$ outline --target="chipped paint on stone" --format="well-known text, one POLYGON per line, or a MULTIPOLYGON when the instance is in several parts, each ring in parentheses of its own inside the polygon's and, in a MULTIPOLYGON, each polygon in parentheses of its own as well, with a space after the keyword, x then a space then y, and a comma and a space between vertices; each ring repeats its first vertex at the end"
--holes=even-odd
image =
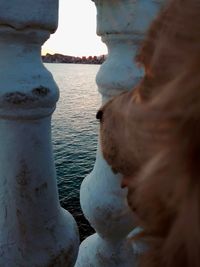
POLYGON ((10 104, 17 105, 29 104, 33 102, 40 101, 40 99, 44 98, 45 97, 50 93, 50 90, 48 88, 41 86, 38 87, 33 89, 31 93, 29 93, 29 94, 17 91, 17 92, 6 93, 4 97, 5 101, 6 102, 10 104))
POLYGON ((33 94, 38 96, 43 97, 47 96, 50 91, 49 89, 43 86, 39 86, 39 87, 33 89, 32 92, 33 94))
POLYGON ((71 214, 60 207, 52 152, 51 135, 51 116, 59 96, 58 88, 52 76, 46 69, 42 63, 40 53, 42 44, 57 27, 58 0, 38 0, 34 2, 30 0, 0 0, 0 121, 0 229, 0 266, 11 267, 73 267, 77 256, 79 241, 77 226, 71 214))

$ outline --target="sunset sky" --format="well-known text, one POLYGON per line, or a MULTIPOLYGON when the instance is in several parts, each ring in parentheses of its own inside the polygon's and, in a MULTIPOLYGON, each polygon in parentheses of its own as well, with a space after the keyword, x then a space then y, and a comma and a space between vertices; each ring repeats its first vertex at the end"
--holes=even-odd
POLYGON ((42 51, 43 54, 50 53, 59 53, 67 55, 78 56, 83 56, 107 54, 107 50, 106 46, 102 43, 100 37, 97 37, 96 32, 96 8, 94 3, 90 0, 59 0, 59 26, 56 33, 52 35, 50 39, 44 44, 42 51))

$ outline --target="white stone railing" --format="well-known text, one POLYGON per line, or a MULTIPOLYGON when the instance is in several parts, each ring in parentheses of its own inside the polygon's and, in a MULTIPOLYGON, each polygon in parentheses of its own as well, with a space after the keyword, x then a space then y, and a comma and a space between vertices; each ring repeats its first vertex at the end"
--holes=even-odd
MULTIPOLYGON (((134 227, 134 216, 127 205, 126 196, 126 189, 121 189, 121 176, 113 174, 110 168, 104 160, 99 147, 97 154, 97 158, 93 171, 84 181, 81 188, 81 204, 84 214, 97 232, 88 238, 81 244, 79 253, 77 258, 79 240, 75 221, 69 213, 61 208, 59 204, 54 163, 52 154, 50 120, 58 98, 58 89, 51 75, 42 64, 40 56, 41 46, 49 37, 50 33, 55 31, 57 26, 58 0, 0 0, 0 145, 0 214, 0 267, 70 267, 74 266, 79 267, 131 267, 135 265, 136 260, 132 245, 127 240, 127 236, 134 227)), ((98 88, 103 97, 103 103, 115 95, 132 88, 142 76, 142 72, 135 65, 134 58, 137 48, 150 22, 160 6, 162 0, 96 0, 97 12, 97 32, 108 47, 109 54, 107 60, 101 67, 97 77, 98 88)))
MULTIPOLYGON (((90 266, 99 267, 131 267, 136 266, 137 257, 133 250, 133 246, 127 236, 134 227, 134 215, 127 205, 126 197, 127 193, 126 189, 121 189, 121 176, 113 174, 110 168, 103 158, 99 147, 97 154, 97 159, 93 171, 84 180, 81 187, 81 206, 85 216, 96 231, 96 234, 89 237, 81 244, 77 261, 75 267, 86 267, 90 266)), ((124 91, 132 89, 142 76, 142 71, 138 69, 134 61, 134 57, 138 47, 151 21, 160 8, 162 0, 141 0, 137 1, 133 0, 94 0, 97 8, 97 34, 101 36, 108 48, 108 58, 101 67, 97 75, 96 81, 104 103, 112 97, 124 91)))
POLYGON ((52 153, 50 120, 59 96, 57 87, 51 75, 44 67, 41 61, 41 46, 49 37, 50 33, 56 30, 58 15, 58 0, 15 0, 9 1, 0 0, 0 121, 0 240, 0 267, 40 267, 55 266, 59 267, 74 266, 77 255, 79 241, 76 224, 72 216, 60 207, 56 183, 55 170, 52 153))

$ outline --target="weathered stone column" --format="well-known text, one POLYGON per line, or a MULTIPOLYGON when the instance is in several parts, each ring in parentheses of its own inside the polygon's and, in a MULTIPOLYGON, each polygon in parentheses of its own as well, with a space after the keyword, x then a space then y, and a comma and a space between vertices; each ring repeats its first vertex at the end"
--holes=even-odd
POLYGON ((50 33, 55 31, 57 26, 58 0, 11 0, 0 0, 0 267, 44 267, 51 266, 63 267, 74 266, 78 249, 78 235, 76 225, 71 215, 60 207, 57 190, 55 169, 52 152, 50 123, 52 114, 59 96, 58 89, 51 75, 43 66, 40 55, 41 47, 45 40, 49 38, 50 33))
MULTIPOLYGON (((81 204, 83 212, 97 233, 89 237, 81 244, 77 261, 75 267, 115 267, 132 267, 136 265, 136 253, 134 253, 132 243, 126 238, 130 231, 134 229, 134 215, 127 205, 126 197, 127 193, 126 189, 121 189, 121 176, 113 174, 110 168, 103 158, 99 147, 97 154, 97 159, 92 173, 87 176, 83 182, 81 188, 81 204)), ((161 0, 137 0, 94 0, 97 7, 97 34, 102 36, 102 41, 105 42, 108 48, 108 58, 101 67, 96 78, 99 91, 102 95, 104 103, 112 97, 126 90, 130 90, 136 84, 143 74, 142 70, 139 70, 134 62, 134 58, 137 48, 141 41, 151 21, 160 8, 161 0)))

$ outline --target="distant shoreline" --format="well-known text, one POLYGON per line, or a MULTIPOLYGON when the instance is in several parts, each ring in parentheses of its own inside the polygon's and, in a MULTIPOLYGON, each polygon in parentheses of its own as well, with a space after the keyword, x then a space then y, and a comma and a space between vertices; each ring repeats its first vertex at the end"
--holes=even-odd
POLYGON ((65 63, 82 64, 101 64, 105 61, 106 57, 106 55, 97 56, 93 56, 85 57, 86 56, 78 57, 72 56, 59 54, 57 53, 52 55, 52 54, 47 53, 45 56, 42 56, 42 59, 44 63, 65 63))

